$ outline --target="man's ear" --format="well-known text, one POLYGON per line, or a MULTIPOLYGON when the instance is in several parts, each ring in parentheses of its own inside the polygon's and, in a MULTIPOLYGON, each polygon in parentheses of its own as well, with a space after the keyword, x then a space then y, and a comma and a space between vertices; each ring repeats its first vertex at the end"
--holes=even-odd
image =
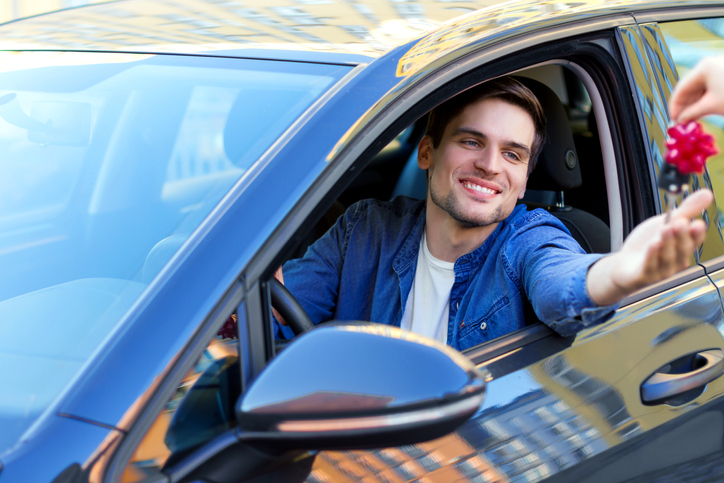
POLYGON ((418 147, 418 154, 417 159, 418 161, 418 165, 421 169, 426 170, 432 167, 432 141, 430 136, 426 135, 420 140, 418 147))

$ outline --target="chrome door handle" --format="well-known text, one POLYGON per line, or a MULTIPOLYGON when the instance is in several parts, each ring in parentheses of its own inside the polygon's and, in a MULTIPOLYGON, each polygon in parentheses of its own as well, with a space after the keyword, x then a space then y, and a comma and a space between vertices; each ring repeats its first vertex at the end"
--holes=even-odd
POLYGON ((695 354, 693 365, 698 368, 690 372, 675 374, 671 374, 663 372, 657 372, 644 381, 641 387, 641 398, 644 403, 650 403, 672 397, 705 385, 724 374, 724 351, 717 349, 712 349, 695 354))

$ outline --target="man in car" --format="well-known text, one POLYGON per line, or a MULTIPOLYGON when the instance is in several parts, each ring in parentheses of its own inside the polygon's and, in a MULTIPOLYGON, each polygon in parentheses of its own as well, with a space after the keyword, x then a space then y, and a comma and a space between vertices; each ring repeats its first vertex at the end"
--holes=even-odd
MULTIPOLYGON (((543 210, 527 211, 525 205, 517 205, 544 141, 545 121, 541 106, 530 91, 514 79, 505 77, 474 87, 432 110, 426 133, 419 145, 418 165, 427 172, 428 189, 425 201, 397 198, 389 202, 365 200, 353 205, 322 238, 312 245, 302 259, 288 261, 277 275, 316 323, 327 320, 364 320, 399 326, 443 342, 461 350, 521 328, 536 317, 564 336, 609 318, 622 298, 687 266, 695 245, 702 243, 706 229, 702 220, 691 220, 713 200, 710 191, 702 190, 687 198, 666 224, 663 217, 653 217, 634 229, 620 250, 607 256, 586 254, 557 219, 543 210)), ((289 327, 278 327, 289 337, 289 327)))

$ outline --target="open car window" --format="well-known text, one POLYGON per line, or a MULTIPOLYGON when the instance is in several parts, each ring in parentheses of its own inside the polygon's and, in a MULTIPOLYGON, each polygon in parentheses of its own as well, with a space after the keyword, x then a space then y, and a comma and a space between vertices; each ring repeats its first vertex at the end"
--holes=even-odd
MULTIPOLYGON (((617 186, 608 186, 606 171, 616 173, 616 160, 605 153, 601 143, 596 114, 603 116, 601 104, 595 105, 589 90, 593 84, 588 82, 588 88, 579 74, 567 67, 552 62, 544 65, 518 71, 513 74, 545 98, 544 110, 550 113, 549 139, 538 165, 529 178, 529 186, 521 203, 526 204, 529 210, 544 209, 559 219, 588 253, 606 253, 611 251, 613 237, 610 223, 614 224, 613 233, 622 232, 620 211, 611 216, 609 198, 618 199, 617 186)), ((417 164, 417 147, 426 130, 427 116, 424 115, 401 131, 371 158, 358 175, 345 181, 345 187, 321 215, 311 229, 305 224, 298 242, 286 258, 302 257, 309 247, 334 225, 349 207, 362 200, 371 199, 386 202, 400 196, 423 201, 427 195, 426 173, 417 164)), ((289 328, 276 326, 275 330, 278 338, 291 338, 293 334, 289 328)), ((525 321, 529 325, 536 323, 537 318, 531 311, 525 321)), ((609 129, 605 122, 601 129, 609 129)), ((613 150, 606 146, 609 153, 613 150)))

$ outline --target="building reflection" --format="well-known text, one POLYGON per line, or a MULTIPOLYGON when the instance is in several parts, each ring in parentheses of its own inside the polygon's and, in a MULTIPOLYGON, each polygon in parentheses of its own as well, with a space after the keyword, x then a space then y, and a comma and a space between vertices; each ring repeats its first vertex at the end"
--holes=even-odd
POLYGON ((470 481, 491 482, 537 482, 602 452, 615 444, 641 433, 641 428, 627 410, 625 402, 619 393, 607 383, 574 367, 561 354, 533 367, 532 376, 539 382, 544 381, 545 388, 527 388, 508 403, 485 408, 455 433, 428 443, 370 451, 319 452, 308 482, 316 483, 364 481, 377 482, 403 482, 425 477, 425 481, 436 482, 470 481))
MULTIPOLYGON (((50 17, 40 16, 23 21, 21 25, 10 24, 3 26, 3 48, 17 48, 44 45, 48 48, 131 50, 145 49, 160 52, 173 43, 173 50, 192 51, 200 51, 249 47, 262 48, 283 43, 286 49, 301 44, 306 49, 362 53, 378 55, 391 47, 399 45, 454 17, 500 2, 496 0, 462 1, 419 0, 407 1, 382 0, 360 3, 343 0, 280 0, 272 6, 265 0, 176 0, 172 2, 154 4, 152 9, 145 1, 111 2, 69 12, 61 12, 50 17)), ((67 0, 47 1, 46 10, 67 7, 67 0)), ((4 12, 8 21, 12 12, 4 12)))

